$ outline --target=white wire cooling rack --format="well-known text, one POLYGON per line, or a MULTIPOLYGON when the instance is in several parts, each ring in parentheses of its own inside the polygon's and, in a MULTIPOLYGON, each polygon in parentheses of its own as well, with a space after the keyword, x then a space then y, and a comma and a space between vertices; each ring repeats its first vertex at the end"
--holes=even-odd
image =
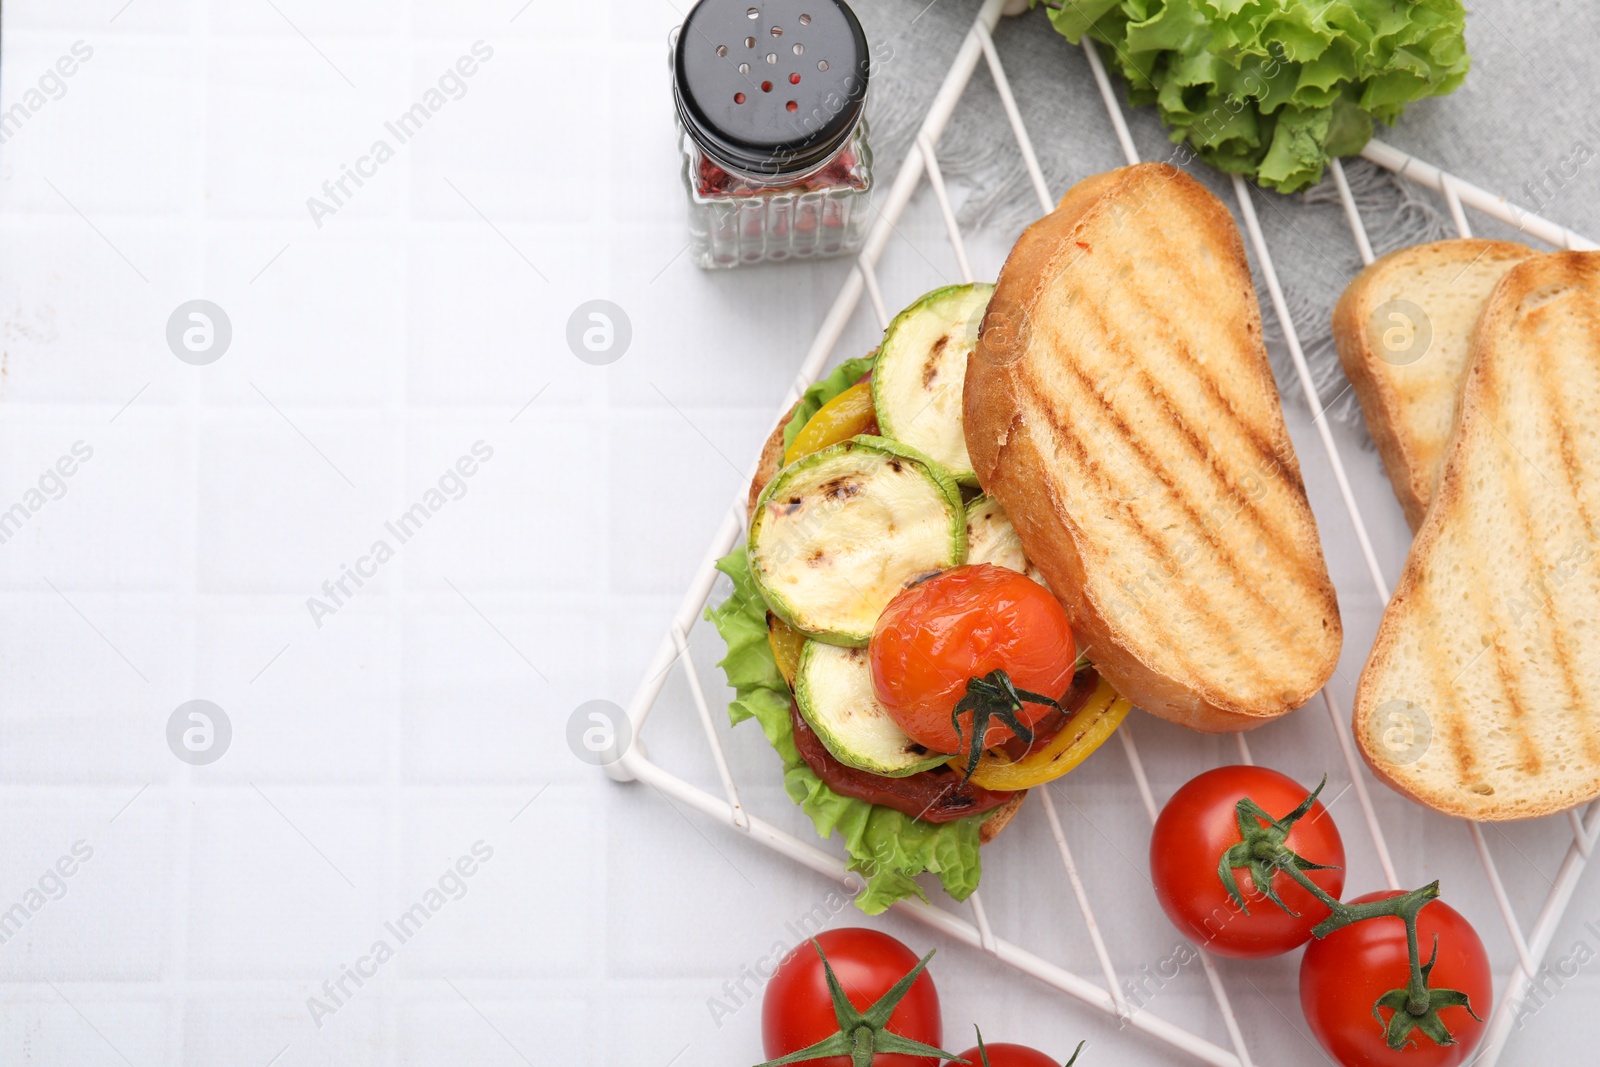
MULTIPOLYGON (((712 563, 731 549, 745 526, 745 493, 736 496, 628 709, 633 742, 607 770, 618 781, 640 780, 817 872, 851 884, 842 858, 748 813, 713 723, 713 712, 688 649, 689 634, 699 620, 716 576, 712 563), (714 796, 652 762, 638 740, 668 674, 681 663, 724 793, 714 796)), ((963 281, 975 280, 934 149, 981 57, 988 65, 1043 213, 1055 207, 990 33, 1007 0, 985 0, 920 128, 915 144, 887 195, 853 269, 823 323, 778 414, 786 410, 821 373, 865 293, 881 326, 891 319, 875 270, 897 221, 925 176, 932 187, 963 281)), ((1232 1047, 1222 1047, 1143 1008, 1134 1012, 1125 998, 1086 888, 1048 790, 1036 790, 1105 984, 1079 976, 993 934, 978 891, 969 897, 970 920, 914 898, 895 904, 895 908, 1205 1063, 1226 1067, 1254 1067, 1227 989, 1210 957, 1199 955, 1232 1047)), ((1494 1067, 1600 834, 1600 800, 1583 810, 1567 812, 1573 838, 1532 929, 1523 930, 1480 825, 1469 825, 1476 851, 1515 950, 1517 963, 1496 989, 1496 1006, 1475 1063, 1494 1067)), ((1345 509, 1380 602, 1390 594, 1302 351, 1246 181, 1232 178, 1238 213, 1247 233, 1345 509)), ((1467 207, 1520 229, 1521 233, 1564 249, 1596 249, 1595 243, 1384 143, 1372 141, 1363 157, 1443 196, 1457 231, 1471 236, 1467 207)), ((1390 889, 1401 888, 1369 791, 1369 774, 1355 750, 1348 719, 1326 688, 1319 694, 1361 807, 1374 852, 1390 889)), ((1119 101, 1092 40, 1082 45, 1120 147, 1130 164, 1139 161, 1119 101)), ((1341 166, 1336 160, 1330 169, 1363 262, 1373 261, 1371 245, 1341 166)), ((1117 731, 1146 811, 1153 822, 1159 810, 1131 731, 1117 731)), ((1236 734, 1240 758, 1251 762, 1245 735, 1236 734)))

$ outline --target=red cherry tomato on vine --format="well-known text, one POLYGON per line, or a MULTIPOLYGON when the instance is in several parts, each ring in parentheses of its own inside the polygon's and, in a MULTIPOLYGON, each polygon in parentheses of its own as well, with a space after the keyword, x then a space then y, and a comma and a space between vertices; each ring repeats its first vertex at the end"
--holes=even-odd
MULTIPOLYGON (((766 987, 762 1008, 763 1045, 766 1059, 775 1059, 808 1047, 833 1035, 839 1029, 822 961, 811 941, 796 946, 784 957, 766 987)), ((919 957, 894 937, 869 929, 846 928, 824 931, 816 937, 851 1005, 864 1012, 918 964, 919 957)), ((943 1036, 938 994, 931 976, 924 970, 892 1013, 886 1029, 905 1038, 939 1047, 943 1036)), ((878 1054, 873 1059, 874 1067, 937 1067, 939 1059, 895 1054, 878 1054)), ((805 1067, 851 1067, 849 1056, 837 1056, 805 1061, 805 1067)))
MULTIPOLYGON (((1492 981, 1487 954, 1477 933, 1460 913, 1438 899, 1422 906, 1417 921, 1420 954, 1425 965, 1438 936, 1438 959, 1428 978, 1429 988, 1465 991, 1478 1021, 1463 1007, 1440 1008, 1440 1017, 1456 1043, 1441 1047, 1420 1031, 1412 1031, 1409 1046, 1397 1051, 1387 1048, 1384 1026, 1373 1017, 1373 1005, 1385 992, 1406 987, 1411 972, 1404 923, 1399 917, 1377 917, 1348 925, 1309 945, 1299 968, 1302 1011, 1319 1043, 1342 1067, 1454 1067, 1467 1061, 1484 1033, 1492 1006, 1492 981)), ((1365 894, 1344 903, 1359 904, 1400 895, 1392 891, 1365 894)))
MULTIPOLYGON (((1228 766, 1203 773, 1182 786, 1167 803, 1155 825, 1150 848, 1151 877, 1162 908, 1178 929, 1214 954, 1242 958, 1262 958, 1287 952, 1311 939, 1310 929, 1330 914, 1327 907, 1281 872, 1274 873, 1271 885, 1296 916, 1292 916, 1257 892, 1247 867, 1234 872, 1249 913, 1240 910, 1218 876, 1218 863, 1226 849, 1241 842, 1235 805, 1247 796, 1276 819, 1292 813, 1310 791, 1282 773, 1260 767, 1228 766)), ((1302 858, 1337 869, 1306 871, 1311 880, 1337 899, 1344 889, 1344 851, 1338 829, 1319 800, 1293 827, 1283 844, 1302 858)))
MULTIPOLYGON (((915 741, 937 753, 970 753, 973 730, 971 712, 963 712, 960 739, 951 722, 952 711, 966 693, 968 680, 1002 670, 1016 688, 1058 700, 1066 694, 1073 680, 1076 655, 1070 624, 1063 608, 1049 591, 1026 575, 988 563, 952 568, 898 594, 881 615, 869 646, 876 697, 903 731, 915 741)), ((1017 718, 1030 729, 1052 711, 1049 705, 1025 702, 1017 718)), ((999 744, 1014 735, 1010 728, 992 718, 984 734, 984 748, 999 744)))
MULTIPOLYGON (((985 1042, 984 1049, 987 1054, 989 1067, 1062 1067, 1060 1061, 1034 1049, 1018 1044, 985 1042)), ((976 1046, 961 1053, 958 1058, 966 1061, 973 1067, 983 1067, 983 1060, 976 1046)))

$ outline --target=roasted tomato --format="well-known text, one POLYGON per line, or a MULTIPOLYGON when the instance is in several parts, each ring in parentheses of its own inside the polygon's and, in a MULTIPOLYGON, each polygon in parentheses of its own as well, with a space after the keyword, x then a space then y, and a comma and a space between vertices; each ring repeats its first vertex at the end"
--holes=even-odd
POLYGON ((899 593, 879 617, 870 645, 874 689, 880 702, 908 737, 934 751, 973 756, 974 732, 982 732, 981 750, 1017 737, 1030 740, 1034 726, 1044 720, 1067 694, 1073 680, 1076 656, 1071 628, 1063 608, 1047 589, 1023 574, 989 563, 946 570, 899 593))
MULTIPOLYGON (((1131 709, 1131 703, 1120 695, 1090 667, 1079 670, 1067 698, 1062 702, 1067 711, 1053 712, 1035 728, 1035 737, 1030 745, 1013 738, 1002 747, 985 751, 969 778, 970 784, 990 789, 1021 790, 1048 783, 1074 769, 1112 735, 1131 709)), ((949 765, 960 770, 965 761, 958 756, 949 765)))

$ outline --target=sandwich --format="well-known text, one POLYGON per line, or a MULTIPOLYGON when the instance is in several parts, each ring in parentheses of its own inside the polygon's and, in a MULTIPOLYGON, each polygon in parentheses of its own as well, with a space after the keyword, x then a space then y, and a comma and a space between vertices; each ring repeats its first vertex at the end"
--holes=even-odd
POLYGON ((1226 207, 1199 183, 1170 164, 1142 164, 1091 177, 1069 191, 1054 212, 1025 231, 1004 266, 967 370, 964 397, 966 441, 977 480, 1008 514, 1027 556, 1059 598, 1101 675, 1138 708, 1205 732, 1240 731, 1271 721, 1311 699, 1336 667, 1343 636, 1338 607, 1261 336, 1260 313, 1240 235, 1226 207))
POLYGON ((915 877, 931 871, 956 900, 971 894, 981 870, 978 849, 1011 822, 1029 789, 1071 772, 1114 732, 1133 704, 1202 731, 1250 729, 1308 700, 1332 671, 1342 639, 1338 611, 1263 347, 1258 311, 1240 239, 1224 206, 1174 167, 1136 166, 1086 180, 1022 236, 994 284, 949 285, 921 297, 892 321, 874 354, 844 363, 806 393, 769 436, 749 492, 747 541, 719 563, 734 592, 708 613, 726 639, 733 721, 757 720, 782 761, 786 789, 824 837, 838 831, 865 885, 856 902, 869 913, 922 890, 915 877))
POLYGON ((1453 239, 1403 248, 1385 255, 1363 269, 1347 287, 1333 314, 1333 334, 1343 367, 1360 402, 1368 429, 1412 531, 1420 526, 1437 486, 1455 417, 1473 331, 1491 291, 1508 271, 1537 253, 1516 243, 1478 239, 1453 239))
POLYGON ((874 353, 845 362, 808 390, 777 425, 763 448, 747 502, 750 526, 746 542, 716 565, 732 582, 732 594, 707 612, 729 647, 722 665, 736 696, 729 709, 734 723, 755 719, 782 761, 785 789, 824 837, 838 833, 863 884, 855 903, 870 914, 924 891, 915 878, 931 872, 954 899, 965 900, 976 887, 982 870, 977 849, 995 839, 1016 815, 1029 789, 1071 771, 1111 735, 1131 707, 1078 654, 1069 634, 1051 656, 1058 680, 1046 704, 1028 704, 1021 732, 1002 725, 979 730, 968 712, 955 738, 928 737, 878 694, 872 659, 874 634, 893 605, 946 577, 1007 575, 1037 591, 1065 621, 1065 614, 1036 576, 1002 508, 980 492, 966 455, 961 406, 965 367, 993 286, 960 284, 929 292, 894 319, 874 353))
POLYGON ((1566 252, 1526 256, 1496 282, 1473 328, 1455 422, 1436 487, 1358 685, 1354 711, 1354 735, 1373 772, 1404 794, 1440 812, 1481 820, 1528 818, 1564 810, 1600 795, 1600 569, 1593 558, 1600 512, 1600 420, 1592 400, 1600 394, 1600 253, 1566 252))

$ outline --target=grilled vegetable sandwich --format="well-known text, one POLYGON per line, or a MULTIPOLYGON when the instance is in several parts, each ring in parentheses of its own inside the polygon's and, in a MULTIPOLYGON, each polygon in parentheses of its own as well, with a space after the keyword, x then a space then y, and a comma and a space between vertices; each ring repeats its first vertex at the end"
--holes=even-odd
POLYGON ((979 849, 1009 824, 1030 788, 1066 774, 1109 737, 1130 707, 1080 656, 1064 610, 1039 580, 1001 506, 978 489, 966 450, 961 401, 966 367, 993 286, 961 284, 930 292, 896 317, 873 355, 847 361, 805 394, 769 437, 750 490, 747 543, 717 565, 733 582, 733 595, 708 613, 729 645, 723 666, 736 693, 731 717, 757 720, 783 761, 786 788, 824 836, 839 833, 865 886, 856 903, 870 913, 922 891, 915 877, 932 872, 955 899, 965 899, 979 883, 979 849))
POLYGON ((980 872, 979 849, 1011 821, 1028 789, 1067 774, 1113 734, 1133 703, 1201 730, 1239 730, 1271 719, 1309 698, 1331 671, 1341 642, 1339 616, 1261 342, 1259 315, 1239 238, 1223 205, 1174 168, 1131 167, 1081 183, 1019 242, 994 285, 954 285, 929 292, 892 320, 874 354, 846 362, 805 394, 770 436, 750 490, 747 542, 719 563, 734 593, 708 613, 727 641, 733 720, 756 719, 783 761, 786 789, 825 837, 837 831, 866 885, 856 902, 871 913, 922 890, 915 878, 931 872, 957 900, 972 893, 980 872))

